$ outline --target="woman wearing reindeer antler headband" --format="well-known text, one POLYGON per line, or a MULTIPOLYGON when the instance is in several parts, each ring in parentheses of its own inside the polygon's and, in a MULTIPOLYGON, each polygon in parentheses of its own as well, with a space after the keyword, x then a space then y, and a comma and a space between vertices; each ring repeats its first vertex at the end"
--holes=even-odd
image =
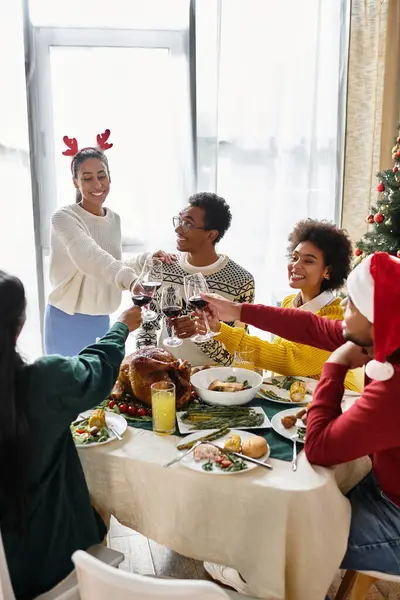
POLYGON ((73 183, 77 191, 76 203, 62 208, 52 216, 50 278, 53 289, 50 294, 45 316, 45 353, 72 356, 107 332, 109 328, 109 315, 119 307, 121 300, 121 291, 129 289, 138 274, 131 266, 121 260, 122 252, 120 217, 104 205, 110 189, 110 174, 108 161, 104 152, 114 145, 108 142, 111 130, 107 130, 102 134, 97 135, 97 147, 90 147, 79 150, 77 140, 66 136, 62 139, 68 148, 62 154, 72 157, 71 168, 73 183))

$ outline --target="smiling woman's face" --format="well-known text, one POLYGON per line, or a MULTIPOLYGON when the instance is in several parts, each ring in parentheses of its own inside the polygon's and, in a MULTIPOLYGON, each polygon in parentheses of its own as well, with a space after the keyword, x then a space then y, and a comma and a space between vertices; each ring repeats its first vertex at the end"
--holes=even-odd
POLYGON ((103 204, 110 190, 110 181, 106 166, 101 160, 94 158, 87 158, 79 167, 77 179, 73 179, 74 185, 81 193, 84 200, 96 205, 103 204))
POLYGON ((289 284, 291 288, 306 291, 313 297, 319 295, 321 290, 321 286, 324 279, 329 279, 329 268, 325 264, 325 260, 324 253, 310 241, 300 242, 293 252, 288 267, 289 284))

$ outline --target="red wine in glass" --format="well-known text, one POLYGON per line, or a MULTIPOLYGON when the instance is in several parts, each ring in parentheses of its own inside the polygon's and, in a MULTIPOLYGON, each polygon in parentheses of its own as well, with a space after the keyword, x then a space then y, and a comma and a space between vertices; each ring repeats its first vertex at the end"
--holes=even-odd
POLYGON ((162 284, 162 282, 156 281, 154 282, 150 281, 146 281, 146 282, 142 284, 143 289, 145 293, 150 295, 152 298, 156 291, 162 284))
POLYGON ((135 306, 141 307, 145 306, 151 302, 152 296, 144 294, 132 294, 131 297, 132 297, 132 301, 135 306))
POLYGON ((176 318, 180 315, 182 311, 182 307, 178 306, 167 306, 162 309, 165 316, 170 319, 176 318))
POLYGON ((199 296, 193 296, 189 298, 189 306, 194 309, 202 310, 207 306, 207 302, 199 296))

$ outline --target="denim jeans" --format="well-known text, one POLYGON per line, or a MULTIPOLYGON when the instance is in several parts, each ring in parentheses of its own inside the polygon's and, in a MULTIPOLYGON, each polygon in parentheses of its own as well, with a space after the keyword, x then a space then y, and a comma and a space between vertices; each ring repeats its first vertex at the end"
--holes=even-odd
POLYGON ((379 487, 371 471, 347 496, 351 504, 352 512, 348 547, 341 566, 342 569, 357 570, 371 570, 384 572, 389 574, 400 575, 400 508, 387 498, 379 487))

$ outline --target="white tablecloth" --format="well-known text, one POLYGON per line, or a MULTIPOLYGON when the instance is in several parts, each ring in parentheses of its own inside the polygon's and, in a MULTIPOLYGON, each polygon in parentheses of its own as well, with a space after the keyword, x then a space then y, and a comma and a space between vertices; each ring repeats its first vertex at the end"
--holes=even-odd
POLYGON ((346 492, 366 474, 370 467, 369 458, 330 469, 310 466, 303 452, 299 458, 298 472, 292 472, 290 463, 271 459, 274 470, 268 471, 261 468, 231 476, 216 476, 191 471, 179 464, 166 469, 162 465, 176 456, 176 436, 159 437, 148 431, 128 428, 122 442, 116 441, 106 445, 81 449, 79 453, 94 504, 106 520, 111 513, 123 524, 188 557, 215 562, 233 567, 238 570, 251 587, 254 596, 277 600, 323 600, 346 549, 350 518, 350 505, 338 487, 346 492))

